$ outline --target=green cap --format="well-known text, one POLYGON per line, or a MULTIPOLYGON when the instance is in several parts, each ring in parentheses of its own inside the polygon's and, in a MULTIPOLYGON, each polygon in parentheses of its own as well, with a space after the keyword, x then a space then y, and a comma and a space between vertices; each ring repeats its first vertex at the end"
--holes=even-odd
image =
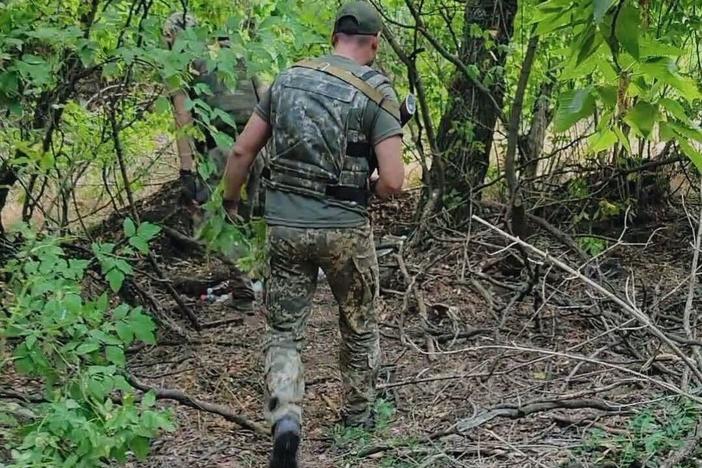
POLYGON ((348 3, 341 7, 336 17, 334 28, 334 33, 343 33, 353 35, 375 35, 382 31, 382 19, 376 9, 366 1, 357 1, 348 3))

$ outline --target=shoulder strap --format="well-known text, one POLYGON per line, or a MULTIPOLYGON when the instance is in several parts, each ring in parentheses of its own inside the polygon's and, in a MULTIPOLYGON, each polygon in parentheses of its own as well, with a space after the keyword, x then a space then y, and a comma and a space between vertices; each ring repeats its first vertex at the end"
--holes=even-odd
POLYGON ((304 60, 297 63, 292 67, 308 68, 326 73, 339 79, 356 88, 372 101, 391 115, 399 122, 400 120, 400 108, 398 104, 388 98, 382 93, 352 73, 348 71, 325 62, 317 60, 304 60))

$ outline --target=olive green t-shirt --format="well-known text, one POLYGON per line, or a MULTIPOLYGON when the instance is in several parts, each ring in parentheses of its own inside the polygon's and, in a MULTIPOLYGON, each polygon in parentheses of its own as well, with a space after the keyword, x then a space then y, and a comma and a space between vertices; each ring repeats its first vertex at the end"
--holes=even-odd
MULTIPOLYGON (((265 212, 264 217, 268 225, 278 225, 290 227, 330 228, 356 227, 364 225, 367 221, 367 216, 356 211, 350 210, 324 199, 320 199, 268 188, 266 192, 265 212)), ((403 134, 399 123, 388 113, 379 109, 375 102, 369 101, 364 114, 364 127, 369 129, 368 137, 371 144, 375 145, 388 138, 403 134)), ((348 58, 336 55, 330 55, 319 58, 335 66, 357 73, 362 67, 354 61, 348 58)), ((270 114, 271 102, 270 91, 266 91, 254 111, 270 124, 270 114)), ((397 101, 396 95, 390 85, 386 84, 377 89, 391 99, 397 101)))

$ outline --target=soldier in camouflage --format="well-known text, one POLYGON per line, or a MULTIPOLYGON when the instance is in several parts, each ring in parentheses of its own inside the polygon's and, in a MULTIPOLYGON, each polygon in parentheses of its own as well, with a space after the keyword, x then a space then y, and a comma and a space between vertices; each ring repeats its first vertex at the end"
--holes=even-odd
MULTIPOLYGON (((218 117, 209 119, 211 126, 233 138, 237 136, 237 129, 243 129, 257 102, 261 86, 255 77, 248 79, 243 63, 239 63, 236 72, 236 87, 232 88, 225 83, 205 60, 197 59, 189 66, 192 77, 189 89, 176 89, 169 91, 177 128, 179 132, 176 143, 180 164, 180 175, 182 198, 185 206, 195 215, 200 211, 196 208, 207 201, 212 190, 221 180, 231 148, 223 146, 215 140, 212 128, 198 124, 187 103, 190 100, 200 99, 213 109, 218 109, 226 113, 235 124, 235 128, 218 117), (211 163, 212 175, 206 180, 202 180, 195 171, 195 153, 211 163), (197 124, 205 139, 194 139, 188 135, 188 127, 197 124), (199 95, 194 90, 199 85, 208 89, 199 95)), ((163 37, 169 47, 173 46, 177 36, 181 32, 197 25, 195 18, 182 12, 176 12, 169 16, 163 26, 163 37)), ((229 38, 223 37, 218 39, 218 46, 224 48, 229 46, 229 38)))
POLYGON ((269 270, 265 285, 265 300, 267 311, 267 334, 265 346, 265 413, 273 427, 274 440, 271 467, 296 467, 304 389, 304 379, 301 352, 304 347, 304 333, 311 309, 311 298, 316 288, 319 268, 325 273, 339 307, 341 339, 339 358, 343 385, 343 415, 345 424, 367 426, 371 424, 379 357, 379 334, 374 304, 378 291, 378 267, 367 209, 369 194, 385 197, 400 191, 405 175, 401 156, 402 137, 397 100, 387 78, 370 67, 377 53, 382 22, 376 10, 366 2, 358 1, 343 6, 338 13, 332 38, 333 54, 301 62, 281 73, 259 103, 230 155, 225 176, 225 206, 232 216, 236 214, 239 192, 258 151, 270 140, 269 166, 263 180, 266 187, 265 218, 268 225, 269 270))

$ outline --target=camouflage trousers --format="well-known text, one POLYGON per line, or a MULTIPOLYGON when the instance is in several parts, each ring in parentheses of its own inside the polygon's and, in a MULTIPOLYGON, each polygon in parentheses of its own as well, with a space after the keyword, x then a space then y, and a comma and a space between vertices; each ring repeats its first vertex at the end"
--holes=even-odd
POLYGON ((339 360, 343 385, 343 410, 348 424, 361 424, 369 417, 374 401, 379 358, 379 335, 374 303, 378 293, 378 267, 371 228, 367 225, 358 228, 320 229, 295 228, 272 226, 269 231, 269 270, 265 288, 265 299, 267 310, 267 328, 265 368, 265 413, 271 424, 288 414, 301 419, 304 390, 304 372, 301 354, 304 344, 304 334, 311 308, 311 299, 316 288, 319 268, 323 269, 339 307, 339 322, 341 337, 339 360))

